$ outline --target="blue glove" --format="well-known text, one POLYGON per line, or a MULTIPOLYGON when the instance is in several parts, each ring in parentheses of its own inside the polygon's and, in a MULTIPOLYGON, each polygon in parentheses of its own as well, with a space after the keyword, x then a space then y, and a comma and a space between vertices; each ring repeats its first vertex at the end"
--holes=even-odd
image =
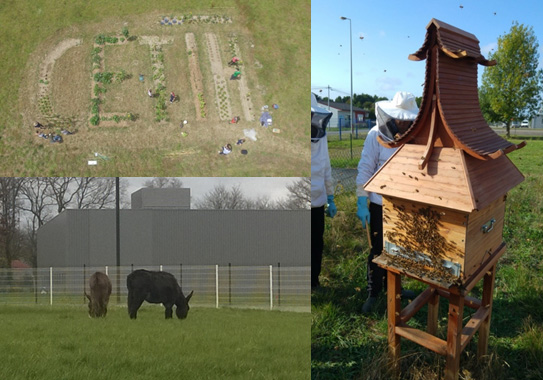
POLYGON ((358 199, 357 204, 358 208, 357 213, 357 217, 361 220, 363 228, 365 228, 366 224, 370 224, 370 213, 368 208, 367 197, 363 196, 359 196, 358 199))
POLYGON ((332 219, 337 213, 337 208, 334 202, 334 196, 332 195, 328 195, 327 198, 328 207, 326 212, 327 216, 331 217, 332 219))

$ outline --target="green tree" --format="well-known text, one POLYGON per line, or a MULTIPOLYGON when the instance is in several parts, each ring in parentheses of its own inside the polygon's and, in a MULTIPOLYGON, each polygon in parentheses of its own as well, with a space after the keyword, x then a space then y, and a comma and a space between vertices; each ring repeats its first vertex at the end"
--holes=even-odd
POLYGON ((543 80, 543 69, 537 69, 539 57, 537 39, 534 33, 533 28, 514 22, 509 33, 499 37, 497 50, 489 55, 489 60, 497 60, 497 65, 485 68, 482 79, 482 85, 480 91, 482 98, 481 106, 483 114, 491 121, 503 121, 507 123, 507 136, 509 136, 510 126, 513 119, 525 118, 534 113, 540 103, 543 80))

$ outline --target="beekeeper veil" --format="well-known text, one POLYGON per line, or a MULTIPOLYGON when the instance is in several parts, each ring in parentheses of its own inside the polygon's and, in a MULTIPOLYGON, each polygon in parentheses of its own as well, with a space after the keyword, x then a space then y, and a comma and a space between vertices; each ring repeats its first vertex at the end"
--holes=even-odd
POLYGON ((415 120, 418 114, 419 110, 416 103, 415 96, 411 93, 400 91, 395 94, 393 100, 389 101, 380 101, 375 104, 377 124, 379 129, 380 134, 386 141, 393 141, 398 139, 404 133, 407 128, 402 128, 402 124, 407 121, 409 125, 415 120))
POLYGON ((326 135, 326 128, 333 113, 323 108, 318 105, 317 100, 315 94, 311 93, 311 141, 316 142, 326 135))

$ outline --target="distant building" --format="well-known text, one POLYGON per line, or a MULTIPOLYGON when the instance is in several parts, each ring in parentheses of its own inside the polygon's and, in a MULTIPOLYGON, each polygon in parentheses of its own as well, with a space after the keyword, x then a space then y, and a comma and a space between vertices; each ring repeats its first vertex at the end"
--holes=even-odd
POLYGON ((131 209, 190 209, 190 188, 143 188, 131 194, 131 209))
MULTIPOLYGON (((331 102, 320 100, 317 102, 322 105, 326 109, 330 110, 332 112, 332 116, 329 123, 329 127, 335 127, 350 128, 350 104, 331 102)), ((355 121, 355 124, 360 124, 364 123, 364 126, 366 126, 366 122, 369 118, 369 111, 364 110, 358 107, 353 106, 353 117, 355 121)))
MULTIPOLYGON (((164 207, 168 201, 161 198, 166 194, 165 189, 142 189, 131 196, 136 202, 133 208, 120 210, 120 255, 121 265, 149 266, 164 265, 220 265, 253 266, 282 264, 280 266, 309 266, 311 262, 310 253, 310 210, 191 210, 185 189, 166 189, 179 191, 169 199, 174 200, 173 207, 164 207)), ((114 209, 94 210, 77 210, 64 211, 38 230, 38 244, 37 261, 38 267, 116 266, 116 226, 114 209)))
POLYGON ((530 120, 530 127, 533 128, 543 128, 543 115, 539 114, 535 116, 530 120))

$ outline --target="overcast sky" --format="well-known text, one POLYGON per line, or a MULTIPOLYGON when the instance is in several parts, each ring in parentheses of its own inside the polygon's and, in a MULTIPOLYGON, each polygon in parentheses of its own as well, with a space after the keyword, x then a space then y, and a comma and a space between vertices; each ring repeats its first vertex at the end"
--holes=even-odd
MULTIPOLYGON (((234 186, 239 185, 245 196, 254 199, 261 197, 269 197, 269 199, 275 201, 286 197, 288 193, 286 186, 300 179, 296 177, 177 177, 183 182, 183 187, 187 187, 191 189, 191 204, 193 205, 216 186, 223 185, 229 189, 234 186)), ((129 184, 128 191, 128 196, 142 187, 145 181, 152 178, 136 177, 125 177, 129 184)))

